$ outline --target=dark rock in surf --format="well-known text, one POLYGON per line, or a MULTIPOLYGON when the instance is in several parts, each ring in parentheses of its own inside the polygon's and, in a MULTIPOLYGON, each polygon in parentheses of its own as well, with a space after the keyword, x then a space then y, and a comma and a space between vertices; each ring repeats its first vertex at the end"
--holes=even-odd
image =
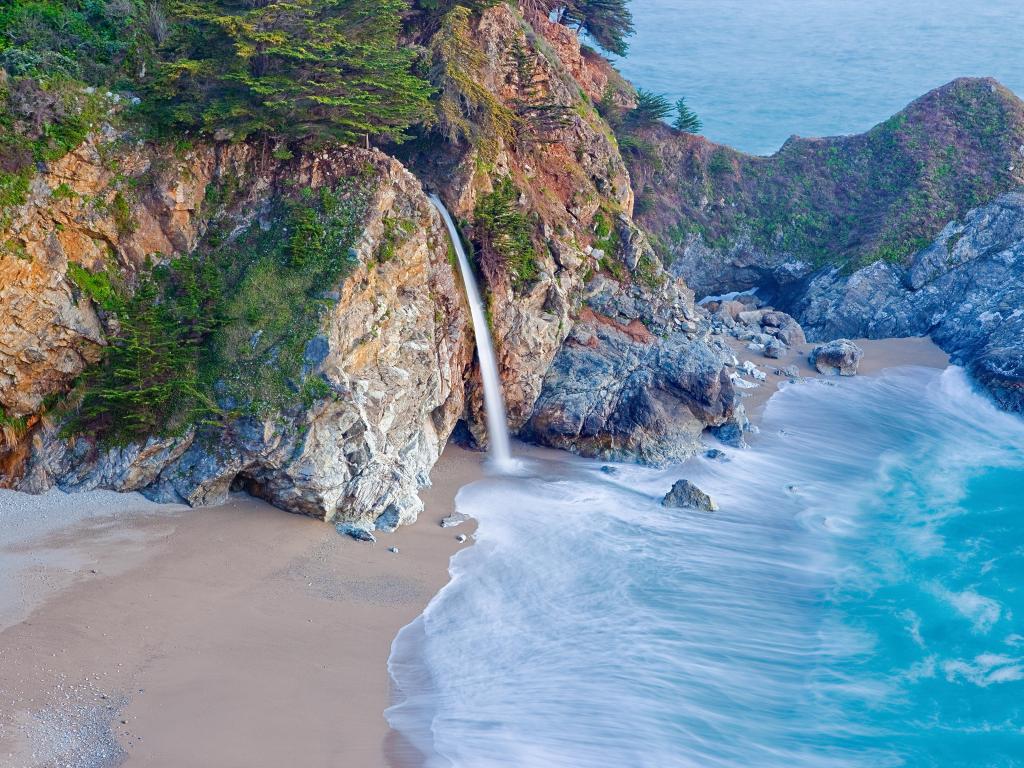
POLYGON ((662 501, 663 506, 675 508, 691 508, 706 511, 716 511, 718 506, 709 495, 686 479, 681 479, 674 484, 672 488, 662 501))

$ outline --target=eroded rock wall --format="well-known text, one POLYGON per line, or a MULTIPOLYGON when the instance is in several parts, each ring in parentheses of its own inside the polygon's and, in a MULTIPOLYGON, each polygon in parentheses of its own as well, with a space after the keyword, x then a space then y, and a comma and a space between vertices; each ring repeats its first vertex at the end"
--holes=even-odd
POLYGON ((353 251, 358 265, 335 290, 336 299, 316 337, 309 339, 306 364, 327 382, 334 394, 305 409, 264 420, 246 416, 223 428, 190 427, 183 435, 112 448, 85 436, 65 440, 58 425, 44 421, 26 437, 33 444, 27 467, 6 482, 34 492, 48 488, 138 490, 154 498, 203 505, 221 502, 235 483, 287 510, 322 517, 375 521, 386 527, 413 519, 421 506, 417 493, 464 408, 463 380, 472 355, 467 313, 457 276, 449 262, 447 234, 416 179, 395 160, 377 151, 347 149, 270 162, 246 145, 201 145, 181 155, 147 145, 121 146, 116 174, 102 155, 113 147, 98 137, 33 180, 32 196, 9 227, 18 252, 0 257, 0 274, 10 277, 0 289, 0 371, 0 401, 11 416, 34 414, 48 395, 64 391, 85 366, 98 358, 107 331, 91 303, 66 276, 69 261, 93 269, 112 263, 127 277, 150 261, 193 250, 209 224, 206 186, 228 180, 236 193, 228 215, 241 225, 266 212, 266 203, 282 184, 316 187, 373 169, 375 185, 362 233, 353 251), (386 236, 394 249, 386 261, 375 258, 386 236))

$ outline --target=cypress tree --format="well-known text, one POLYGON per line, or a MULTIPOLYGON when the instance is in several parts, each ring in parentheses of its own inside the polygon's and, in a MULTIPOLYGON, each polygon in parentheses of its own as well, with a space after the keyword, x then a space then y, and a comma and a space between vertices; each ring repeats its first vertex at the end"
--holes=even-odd
POLYGON ((664 95, 654 93, 638 87, 636 94, 636 107, 626 114, 625 123, 625 128, 638 128, 651 125, 667 118, 672 113, 672 106, 664 95))
POLYGON ((698 133, 702 127, 702 122, 694 111, 687 106, 685 98, 679 98, 676 103, 677 116, 673 124, 676 129, 683 132, 694 134, 698 133))
POLYGON ((414 52, 398 43, 402 13, 407 9, 407 0, 174 0, 170 7, 178 23, 150 92, 157 123, 167 128, 191 128, 207 133, 229 128, 237 139, 256 134, 287 140, 357 141, 365 134, 401 139, 404 129, 428 113, 430 86, 412 72, 414 52))

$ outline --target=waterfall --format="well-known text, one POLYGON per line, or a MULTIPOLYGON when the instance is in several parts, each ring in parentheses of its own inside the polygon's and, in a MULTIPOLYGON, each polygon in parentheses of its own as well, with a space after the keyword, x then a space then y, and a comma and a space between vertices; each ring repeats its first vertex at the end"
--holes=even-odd
POLYGON ((490 446, 490 453, 495 465, 500 468, 508 467, 511 462, 511 453, 502 388, 482 300, 475 279, 474 274, 451 216, 437 195, 430 195, 430 200, 440 214, 448 230, 452 245, 456 252, 470 307, 484 388, 485 413, 490 446))

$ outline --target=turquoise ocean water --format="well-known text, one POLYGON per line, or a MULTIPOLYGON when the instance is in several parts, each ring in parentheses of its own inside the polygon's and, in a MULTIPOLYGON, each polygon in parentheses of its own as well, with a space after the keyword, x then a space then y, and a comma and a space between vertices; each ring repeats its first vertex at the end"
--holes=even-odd
POLYGON ((617 64, 635 84, 676 98, 683 95, 704 120, 706 137, 754 154, 771 154, 791 135, 822 136, 861 132, 880 122, 927 91, 960 76, 994 76, 1020 95, 1024 92, 1024 4, 1016 0, 701 0, 632 0, 637 31, 628 56, 617 64))
POLYGON ((452 560, 453 581, 395 641, 390 664, 397 695, 387 719, 434 766, 505 766, 749 768, 1024 766, 1024 420, 1001 412, 972 390, 961 369, 897 368, 879 377, 789 385, 769 403, 757 444, 720 462, 701 458, 663 472, 624 464, 608 475, 599 464, 553 453, 528 454, 518 476, 489 478, 461 490, 457 506, 480 520, 477 544, 452 560), (659 498, 682 473, 710 492, 722 508, 713 514, 662 508, 659 498))

